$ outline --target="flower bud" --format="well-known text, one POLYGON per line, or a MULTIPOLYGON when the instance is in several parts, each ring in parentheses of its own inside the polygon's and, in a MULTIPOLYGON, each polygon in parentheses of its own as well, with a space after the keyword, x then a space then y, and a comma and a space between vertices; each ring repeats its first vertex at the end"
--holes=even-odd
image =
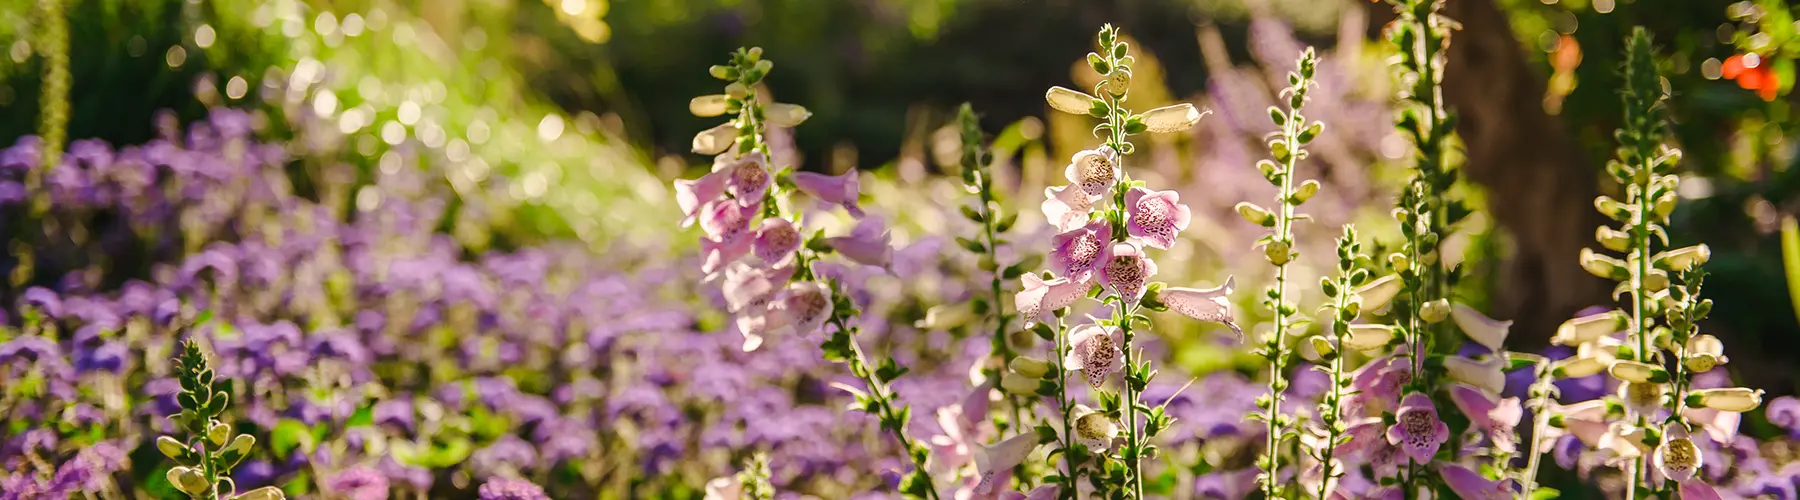
POLYGON ((1598 277, 1620 281, 1629 279, 1630 275, 1623 262, 1618 259, 1598 254, 1591 249, 1582 248, 1579 258, 1579 262, 1583 269, 1598 277))
POLYGON ((1630 248, 1631 242, 1631 238, 1630 234, 1623 231, 1600 225, 1597 229, 1595 239, 1599 243, 1606 249, 1617 252, 1625 252, 1630 248))
POLYGON ((285 495, 283 491, 274 486, 268 486, 234 497, 234 500, 285 500, 285 495))
POLYGON ((1696 373, 1709 371, 1718 365, 1728 362, 1728 358, 1724 356, 1722 342, 1715 336, 1708 334, 1703 334, 1694 337, 1689 340, 1686 347, 1686 358, 1683 362, 1688 369, 1696 373))
POLYGON ((1477 361, 1459 356, 1444 357, 1443 363, 1447 374, 1452 380, 1472 385, 1485 391, 1489 394, 1497 395, 1504 389, 1505 381, 1504 368, 1507 364, 1507 360, 1502 357, 1494 356, 1482 361, 1477 361))
POLYGON ((750 91, 749 87, 739 82, 734 82, 727 85, 725 89, 726 95, 732 98, 743 99, 749 96, 750 91))
POLYGON ((1667 380, 1668 374, 1659 367, 1643 362, 1619 360, 1614 362, 1608 369, 1609 374, 1622 381, 1634 383, 1660 383, 1667 380))
POLYGON ((166 478, 179 489, 192 495, 204 495, 211 487, 204 476, 199 470, 183 466, 179 466, 170 469, 166 474, 166 478))
POLYGON ((168 436, 160 436, 156 441, 157 449, 170 459, 180 460, 188 454, 188 447, 172 437, 168 436))
POLYGON ((1040 378, 1026 376, 1022 374, 1014 372, 1009 372, 1001 377, 1001 387, 1006 393, 1013 394, 1020 394, 1024 395, 1035 394, 1039 386, 1040 378))
POLYGON ((1260 172, 1264 177, 1274 183, 1279 166, 1274 162, 1266 159, 1264 160, 1259 160, 1256 165, 1260 172))
POLYGON ((1447 300, 1442 298, 1424 303, 1420 308, 1420 318, 1429 323, 1438 323, 1449 317, 1450 312, 1450 306, 1447 300))
POLYGON ((1763 391, 1744 388, 1722 388, 1718 389, 1707 389, 1692 391, 1687 397, 1686 403, 1690 406, 1697 407, 1703 407, 1721 411, 1741 413, 1753 410, 1761 405, 1763 391))
POLYGON ((210 427, 207 434, 207 438, 216 446, 224 446, 231 435, 231 427, 223 422, 219 422, 210 427))
POLYGON ((1628 325, 1628 317, 1621 311, 1617 309, 1603 313, 1580 317, 1566 321, 1559 326, 1552 340, 1553 345, 1578 345, 1587 343, 1604 336, 1624 330, 1628 325))
POLYGON ((1287 242, 1276 240, 1271 242, 1265 246, 1265 255, 1272 264, 1279 266, 1288 263, 1291 259, 1291 248, 1287 242))
POLYGON ((1269 211, 1253 203, 1247 202, 1240 202, 1235 206, 1236 210, 1246 221, 1266 227, 1271 227, 1276 223, 1275 215, 1269 211))
POLYGON ((1048 373, 1050 366, 1045 360, 1027 356, 1021 356, 1013 359, 1008 365, 1011 372, 1027 377, 1035 379, 1040 379, 1048 373))
POLYGON ((1704 265, 1710 258, 1710 248, 1704 244, 1691 246, 1662 252, 1653 257, 1652 261, 1657 267, 1671 271, 1683 271, 1691 269, 1696 266, 1704 265))
POLYGON ((1142 120, 1150 132, 1157 133, 1166 133, 1186 130, 1190 128, 1200 120, 1203 114, 1191 104, 1183 103, 1152 109, 1142 114, 1142 120))
POLYGON ((1615 220, 1624 221, 1629 220, 1633 211, 1632 207, 1622 202, 1607 196, 1600 196, 1595 199, 1595 208, 1601 213, 1615 220))
POLYGON ((1354 324, 1349 326, 1349 335, 1344 344, 1344 348, 1360 351, 1369 351, 1384 347, 1390 343, 1396 335, 1396 331, 1392 326, 1376 324, 1354 324))
POLYGON ((690 100, 689 109, 690 113, 698 117, 712 117, 721 115, 727 112, 729 97, 721 94, 706 95, 695 97, 690 100))
POLYGON ((1361 299, 1363 310, 1372 311, 1378 311, 1386 307, 1401 289, 1403 284, 1397 276, 1390 274, 1370 282, 1358 288, 1355 292, 1361 299))
POLYGON ((799 125, 812 115, 810 111, 799 105, 784 103, 772 103, 765 108, 765 115, 768 122, 775 125, 785 127, 793 127, 799 125))
POLYGON ((1291 202, 1296 205, 1303 204, 1312 197, 1317 194, 1321 186, 1317 180, 1309 179, 1297 187, 1291 198, 1291 202))
POLYGON ((1065 113, 1080 115, 1088 115, 1095 98, 1084 93, 1059 86, 1053 86, 1047 92, 1045 96, 1047 102, 1052 108, 1065 113))
POLYGON ((1131 76, 1130 71, 1114 71, 1108 76, 1106 88, 1108 92, 1114 96, 1123 96, 1128 92, 1131 81, 1131 76))
POLYGON ((1559 361, 1552 365, 1552 374, 1558 378, 1578 378, 1590 376, 1600 373, 1608 368, 1611 358, 1591 357, 1574 357, 1559 361))
POLYGON ((1659 269, 1652 269, 1645 276, 1643 281, 1644 285, 1649 292, 1660 292, 1666 290, 1670 282, 1667 272, 1659 269))
POLYGON ((1331 359, 1336 354, 1336 350, 1329 340, 1321 336, 1313 336, 1308 339, 1312 350, 1320 359, 1331 359))
POLYGON ((715 155, 725 152, 734 142, 738 132, 732 123, 728 122, 701 132, 695 136, 692 142, 692 151, 697 154, 708 155, 715 155))
POLYGON ((1668 193, 1656 200, 1652 208, 1652 212, 1660 219, 1667 219, 1676 207, 1677 201, 1677 196, 1673 193, 1668 193))
POLYGON ((722 80, 735 80, 739 73, 735 67, 720 65, 714 65, 709 68, 709 74, 715 78, 722 80))
POLYGON ((1409 257, 1405 254, 1400 252, 1396 252, 1388 255, 1388 262, 1391 268, 1397 270, 1410 269, 1411 262, 1409 257))

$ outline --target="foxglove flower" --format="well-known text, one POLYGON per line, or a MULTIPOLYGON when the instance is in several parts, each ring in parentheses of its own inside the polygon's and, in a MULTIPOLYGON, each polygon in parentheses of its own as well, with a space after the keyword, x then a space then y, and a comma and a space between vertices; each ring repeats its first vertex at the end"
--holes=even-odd
POLYGON ((790 285, 771 307, 773 313, 783 318, 783 324, 791 327, 796 334, 808 335, 820 329, 824 323, 831 315, 834 309, 832 293, 825 285, 815 282, 799 282, 790 285))
POLYGON ((791 266, 775 268, 758 267, 740 263, 725 269, 721 290, 727 305, 727 312, 738 313, 753 308, 766 305, 773 296, 784 288, 796 270, 791 266))
POLYGON ((929 439, 933 451, 931 463, 933 475, 949 474, 972 463, 975 449, 984 441, 980 431, 980 424, 984 422, 990 404, 989 395, 992 388, 991 383, 978 386, 958 404, 941 407, 936 411, 936 418, 942 433, 929 439))
POLYGON ((1681 422, 1671 422, 1665 428, 1661 444, 1656 448, 1652 456, 1653 464, 1669 479, 1678 482, 1689 482, 1703 466, 1703 455, 1689 437, 1689 431, 1681 422))
POLYGON ((1488 356, 1480 361, 1458 356, 1444 358, 1443 362, 1447 374, 1450 379, 1472 385, 1490 394, 1500 394, 1504 389, 1506 380, 1504 369, 1507 365, 1506 359, 1501 356, 1488 356))
POLYGON ((1689 394, 1686 401, 1690 406, 1706 408, 1729 412, 1747 412, 1753 410, 1761 405, 1763 391, 1744 388, 1719 388, 1717 389, 1703 389, 1694 391, 1689 394))
POLYGON ((1722 498, 1713 486, 1709 485, 1702 481, 1688 481, 1680 483, 1678 490, 1682 500, 1722 500, 1722 498))
POLYGON ((1149 247, 1166 250, 1172 247, 1179 232, 1186 229, 1192 218, 1190 207, 1179 203, 1179 194, 1175 191, 1154 191, 1141 187, 1135 187, 1126 193, 1126 209, 1128 214, 1127 231, 1129 235, 1139 238, 1149 247))
POLYGON ((1665 391, 1663 384, 1642 382, 1624 382, 1619 385, 1618 394, 1630 415, 1650 417, 1662 408, 1665 391))
POLYGON ((1453 384, 1449 390, 1451 400, 1464 415, 1468 417, 1473 427, 1481 429, 1488 435, 1496 450, 1509 454, 1517 452, 1516 429, 1522 416, 1522 406, 1517 398, 1504 398, 1497 402, 1490 396, 1481 390, 1467 384, 1453 384))
POLYGON ((1069 370, 1083 370, 1090 387, 1099 390, 1108 375, 1123 368, 1123 355, 1118 338, 1119 330, 1115 327, 1104 327, 1090 323, 1077 326, 1070 334, 1069 340, 1071 348, 1063 361, 1069 370))
POLYGON ((1067 113, 1079 115, 1088 115, 1096 99, 1084 93, 1059 86, 1054 86, 1046 91, 1046 100, 1054 109, 1067 113))
POLYGON ((1495 352, 1500 350, 1513 322, 1509 320, 1495 320, 1468 306, 1457 303, 1452 305, 1451 317, 1460 330, 1464 332, 1469 338, 1495 352))
POLYGON ((1102 146, 1093 150, 1084 150, 1075 154, 1071 159, 1071 163, 1065 169, 1065 176, 1073 186, 1078 186, 1088 195, 1094 197, 1105 197, 1122 176, 1122 171, 1118 161, 1117 154, 1110 146, 1102 146))
POLYGON ((1459 465, 1447 464, 1440 469, 1440 474, 1445 484, 1462 499, 1469 500, 1511 500, 1515 492, 1516 486, 1511 479, 1490 480, 1473 471, 1459 465))
POLYGON ((1050 253, 1050 260, 1060 274, 1076 282, 1090 283, 1092 274, 1107 263, 1112 235, 1112 226, 1106 220, 1094 220, 1085 225, 1058 234, 1052 237, 1052 249, 1050 253))
POLYGON ((1087 223, 1094 204, 1098 197, 1088 195, 1086 191, 1075 185, 1045 188, 1045 200, 1041 205, 1041 210, 1050 224, 1059 232, 1073 230, 1087 223))
POLYGON ((1355 291, 1356 296, 1360 298, 1362 310, 1376 312, 1383 310, 1402 289, 1403 284, 1396 275, 1386 275, 1363 285, 1355 291))
POLYGON ((1140 116, 1148 131, 1155 133, 1167 133, 1183 131, 1189 129, 1201 119, 1204 114, 1197 110, 1192 104, 1183 103, 1151 109, 1140 116))
POLYGON ((1084 405, 1078 404, 1070 414, 1073 421, 1073 440, 1086 446, 1092 451, 1103 452, 1110 450, 1114 441, 1120 433, 1120 424, 1106 415, 1084 405))
POLYGON ((868 218, 861 221, 848 236, 831 237, 825 239, 826 244, 841 255, 857 263, 887 269, 892 261, 893 250, 890 244, 890 234, 884 222, 879 218, 868 218))
POLYGON ((523 479, 496 477, 489 480, 478 489, 479 500, 549 500, 548 496, 540 486, 523 479))
POLYGON ((1235 289, 1235 277, 1228 277, 1225 283, 1213 288, 1202 289, 1179 287, 1163 288, 1155 299, 1176 312, 1197 320, 1222 323, 1228 326, 1241 337, 1242 332, 1239 326, 1235 324, 1234 314, 1230 307, 1229 296, 1235 289))
POLYGON ((729 475, 712 479, 705 484, 703 500, 742 500, 744 496, 743 485, 736 475, 729 475))
POLYGON ((992 446, 984 446, 975 453, 975 460, 980 482, 974 491, 978 494, 988 495, 1003 487, 996 479, 1007 473, 1026 459, 1037 447, 1040 443, 1038 434, 1031 432, 1026 432, 1014 436, 992 446))
POLYGON ((1119 295, 1124 304, 1134 304, 1141 300, 1148 280, 1158 272, 1154 262, 1148 258, 1136 244, 1128 242, 1116 242, 1112 246, 1103 265, 1098 269, 1099 280, 1119 295))
POLYGON ((695 153, 703 155, 717 155, 726 151, 735 141, 738 131, 733 122, 727 122, 698 133, 692 140, 691 150, 695 153))
POLYGON ((859 219, 865 216, 859 204, 860 189, 857 175, 858 171, 853 169, 841 175, 833 176, 810 172, 797 172, 792 175, 792 181, 798 189, 819 200, 841 206, 853 217, 859 219))
POLYGON ((1368 351, 1378 349, 1387 346, 1396 336, 1396 331, 1392 326, 1376 324, 1354 324, 1349 326, 1349 334, 1342 348, 1360 351, 1368 351))
POLYGON ((760 205, 773 182, 773 176, 769 171, 764 156, 760 153, 753 153, 734 158, 724 155, 715 158, 714 170, 726 173, 725 192, 733 197, 740 206, 760 205))
POLYGON ((796 226, 790 220, 779 218, 765 218, 758 231, 752 246, 753 253, 770 266, 784 266, 801 246, 803 238, 796 226))
POLYGON ((707 204, 722 197, 725 192, 727 179, 730 173, 725 171, 715 171, 692 180, 684 179, 674 180, 675 195, 678 207, 682 210, 684 216, 682 227, 691 226, 699 217, 701 209, 707 204))
POLYGON ((1066 277, 1046 280, 1034 273, 1025 273, 1021 278, 1023 285, 1020 291, 1015 294, 1015 307, 1028 328, 1038 322, 1049 322, 1054 320, 1054 311, 1067 307, 1084 296, 1091 285, 1072 281, 1066 277))
POLYGON ((1396 423, 1389 427, 1386 434, 1389 444, 1399 447, 1404 453, 1416 463, 1423 464, 1430 463, 1440 446, 1449 440, 1449 430, 1447 425, 1439 419, 1438 413, 1430 397, 1422 393, 1414 392, 1404 397, 1396 414, 1396 423))

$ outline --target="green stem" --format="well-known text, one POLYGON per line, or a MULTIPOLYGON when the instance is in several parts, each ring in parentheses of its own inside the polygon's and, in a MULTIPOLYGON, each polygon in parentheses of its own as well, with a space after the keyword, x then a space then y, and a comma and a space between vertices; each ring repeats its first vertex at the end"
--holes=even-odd
POLYGON ((1063 490, 1060 496, 1071 500, 1075 498, 1081 472, 1075 457, 1068 452, 1073 441, 1073 425, 1072 414, 1074 407, 1072 399, 1067 395, 1068 369, 1065 363, 1066 353, 1071 348, 1068 343, 1067 328, 1059 314, 1055 334, 1056 351, 1055 364, 1057 372, 1057 397, 1061 412, 1061 421, 1063 429, 1061 445, 1067 469, 1063 490))

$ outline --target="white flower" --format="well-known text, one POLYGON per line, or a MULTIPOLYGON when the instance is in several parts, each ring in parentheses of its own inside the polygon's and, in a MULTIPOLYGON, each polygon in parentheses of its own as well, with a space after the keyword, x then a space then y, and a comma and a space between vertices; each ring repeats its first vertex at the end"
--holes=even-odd
POLYGON ((1120 432, 1120 425, 1112 419, 1084 405, 1077 404, 1071 415, 1073 422, 1074 440, 1095 451, 1102 451, 1109 450, 1120 432))
POLYGON ((1498 351, 1509 333, 1509 329, 1513 322, 1509 320, 1504 321, 1491 319, 1480 312, 1463 304, 1458 303, 1452 305, 1451 316, 1455 323, 1468 337, 1491 350, 1498 351))
POLYGON ((1620 384, 1619 391, 1619 396, 1630 415, 1651 415, 1662 408, 1665 390, 1662 384, 1625 382, 1620 384))
POLYGON ((1666 427, 1661 445, 1656 448, 1652 457, 1653 463, 1668 478, 1679 483, 1691 480, 1704 464, 1703 455, 1689 437, 1689 433, 1685 426, 1679 422, 1671 422, 1666 427))

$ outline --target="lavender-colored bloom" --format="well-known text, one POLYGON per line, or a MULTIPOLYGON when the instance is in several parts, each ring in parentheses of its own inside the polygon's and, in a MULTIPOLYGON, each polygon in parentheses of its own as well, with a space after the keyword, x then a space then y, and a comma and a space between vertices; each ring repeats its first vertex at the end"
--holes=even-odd
POLYGON ((401 394, 386 398, 376 403, 371 409, 371 415, 373 422, 377 425, 388 426, 409 434, 413 431, 414 423, 414 408, 412 399, 409 395, 401 394))
POLYGON ((726 173, 725 192, 733 197, 739 205, 748 206, 760 204, 773 182, 773 177, 766 166, 766 162, 759 152, 732 159, 726 157, 730 155, 722 155, 715 158, 714 170, 726 173))
POLYGON ((1110 261, 1112 230, 1110 223, 1103 220, 1096 220, 1079 227, 1055 235, 1052 239, 1052 249, 1049 257, 1055 271, 1073 281, 1085 283, 1089 282, 1094 272, 1098 271, 1110 261))
POLYGON ((1126 207, 1129 218, 1127 224, 1128 234, 1142 240, 1146 246, 1166 250, 1172 247, 1179 232, 1186 229, 1190 222, 1192 215, 1189 206, 1179 203, 1179 194, 1175 191, 1154 191, 1141 187, 1135 187, 1126 193, 1126 207))
POLYGON ((537 453, 531 445, 518 437, 508 434, 501 437, 486 447, 475 452, 470 459, 476 470, 486 474, 493 474, 511 470, 515 471, 535 467, 538 462, 537 453))
POLYGON ((1488 435, 1496 450, 1508 454, 1517 452, 1516 429, 1523 414, 1521 404, 1517 398, 1507 398, 1497 401, 1479 389, 1465 384, 1458 383, 1452 385, 1449 390, 1451 399, 1457 408, 1468 417, 1473 427, 1480 429, 1488 435))
POLYGON ((324 489, 350 500, 386 500, 389 496, 389 479, 376 470, 365 467, 354 467, 337 472, 325 479, 324 489))
POLYGON ((1022 287, 1015 295, 1015 308, 1028 327, 1039 322, 1047 322, 1053 320, 1055 311, 1069 306, 1085 296, 1085 292, 1091 288, 1091 284, 1073 281, 1066 277, 1046 280, 1034 273, 1021 274, 1022 287))
POLYGON ((1154 262, 1146 256, 1138 245, 1128 242, 1114 242, 1103 264, 1099 266, 1098 277, 1101 283, 1107 286, 1127 304, 1137 303, 1143 296, 1149 279, 1157 273, 1157 267, 1154 262))
POLYGON ((1095 389, 1100 388, 1108 375, 1123 368, 1123 353, 1120 347, 1119 332, 1118 327, 1104 327, 1091 323, 1076 326, 1069 334, 1070 349, 1063 361, 1070 371, 1079 370, 1083 371, 1090 386, 1095 389))
POLYGON ((478 489, 479 500, 549 500, 549 497, 541 487, 526 480, 522 479, 502 477, 496 477, 489 480, 478 489))
POLYGON ((1422 393, 1414 392, 1404 397, 1396 414, 1396 423, 1388 428, 1386 435, 1389 444, 1399 447, 1410 458, 1416 463, 1423 464, 1430 463, 1440 446, 1449 440, 1449 430, 1447 425, 1439 419, 1437 411, 1429 396, 1422 393))
POLYGON ((50 319, 60 318, 63 314, 63 303, 60 297, 54 292, 48 289, 40 287, 31 287, 24 292, 20 300, 22 309, 34 309, 50 319))
POLYGON ((824 240, 834 251, 854 262, 869 266, 888 268, 892 262, 893 251, 890 241, 890 233, 885 223, 878 217, 864 218, 847 236, 830 237, 824 240))
POLYGON ((1800 438, 1800 400, 1790 396, 1782 396, 1769 401, 1766 407, 1766 416, 1769 422, 1787 432, 1790 437, 1800 438))
POLYGON ((1069 231, 1087 224, 1097 197, 1089 195, 1077 185, 1058 187, 1047 187, 1044 192, 1046 200, 1040 204, 1040 208, 1047 220, 1057 232, 1069 231))
POLYGON ((59 491, 97 493, 108 487, 114 474, 128 469, 129 460, 125 451, 109 442, 100 442, 85 447, 72 459, 62 464, 58 469, 52 482, 59 491))
POLYGON ((1473 500, 1511 500, 1518 486, 1510 479, 1490 480, 1473 471, 1459 465, 1447 464, 1440 469, 1440 474, 1447 486, 1457 494, 1459 498, 1473 500))
POLYGON ((786 219, 772 218, 764 220, 753 243, 753 253, 765 263, 770 266, 780 266, 786 263, 796 252, 802 243, 803 236, 792 222, 786 219))
POLYGON ((864 218, 864 213, 858 203, 860 188, 856 169, 837 176, 831 176, 810 172, 795 172, 792 176, 792 181, 799 190, 821 201, 842 206, 853 218, 864 218))

